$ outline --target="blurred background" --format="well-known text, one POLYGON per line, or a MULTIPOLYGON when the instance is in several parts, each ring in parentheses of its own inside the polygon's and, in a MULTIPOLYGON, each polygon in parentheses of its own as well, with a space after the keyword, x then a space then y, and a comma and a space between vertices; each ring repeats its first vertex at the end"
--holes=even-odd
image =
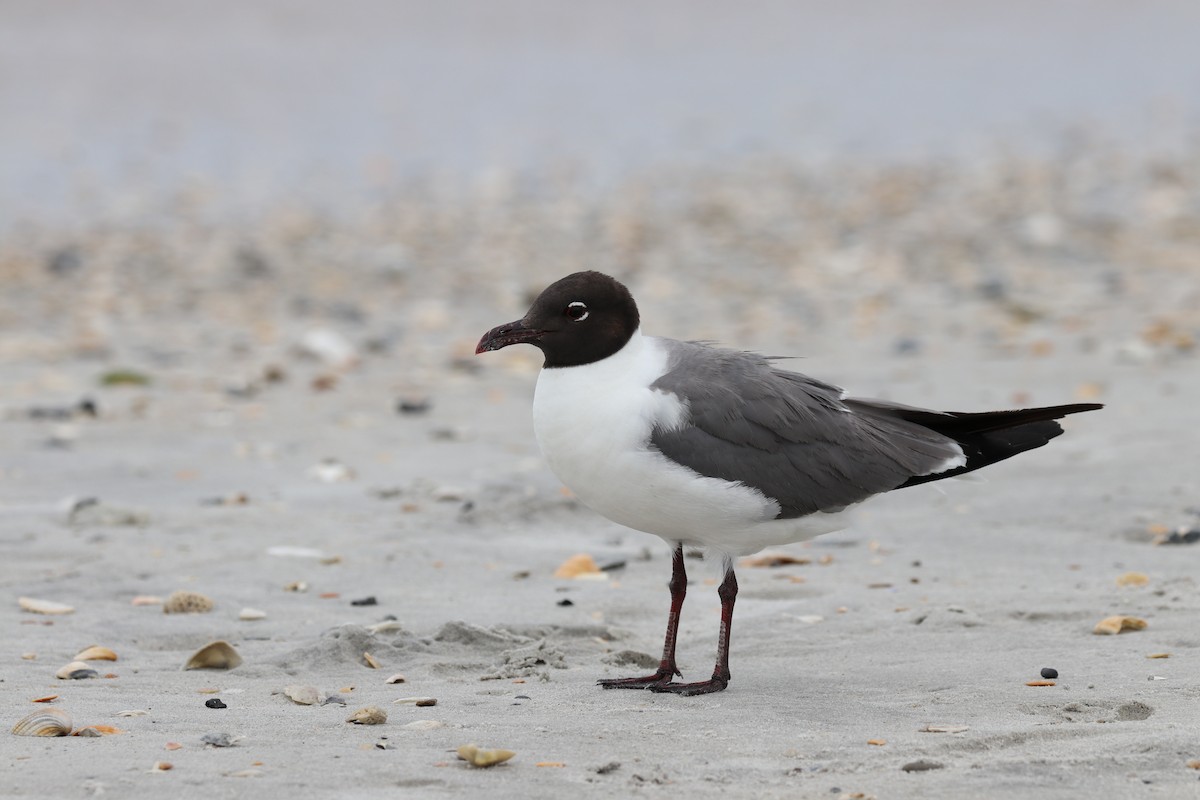
POLYGON ((661 333, 795 352, 820 352, 854 336, 869 350, 917 354, 937 339, 1045 354, 1065 332, 1124 359, 1172 358, 1194 347, 1200 301, 1200 6, 1190 2, 910 0, 849 5, 824 2, 608 2, 356 0, 338 4, 288 0, 165 4, 139 0, 46 3, 0 2, 0 275, 4 283, 2 355, 11 365, 88 357, 161 370, 203 352, 234 359, 285 352, 315 327, 330 327, 356 350, 401 353, 407 365, 435 372, 468 352, 481 328, 520 314, 532 293, 574 269, 599 268, 629 281, 661 333))

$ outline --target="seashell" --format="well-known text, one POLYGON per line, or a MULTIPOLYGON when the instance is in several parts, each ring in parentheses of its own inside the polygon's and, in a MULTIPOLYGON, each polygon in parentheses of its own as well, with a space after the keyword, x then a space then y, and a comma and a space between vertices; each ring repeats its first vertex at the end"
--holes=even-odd
POLYGON ((169 595, 163 603, 163 612, 167 614, 186 613, 206 613, 212 610, 214 606, 213 601, 205 595, 188 591, 177 591, 169 595))
POLYGON ((308 582, 300 581, 292 581, 283 587, 284 591, 299 593, 307 592, 309 588, 308 582))
POLYGON ((57 699, 60 696, 56 694, 52 694, 33 699, 31 702, 36 703, 50 703, 57 699))
POLYGON ((137 709, 135 710, 126 710, 115 713, 115 716, 122 717, 135 717, 147 715, 149 712, 145 710, 137 709))
POLYGON ((1133 586, 1144 586, 1149 582, 1149 578, 1145 573, 1137 572, 1128 572, 1119 576, 1116 580, 1117 584, 1122 587, 1133 586))
POLYGON ((125 731, 112 726, 96 724, 83 727, 75 731, 72 735, 82 737, 99 737, 107 735, 120 734, 125 731))
POLYGON ((170 741, 164 745, 164 749, 171 751, 176 751, 182 749, 183 745, 181 743, 170 741))
POLYGON ((1146 628, 1148 623, 1141 619, 1133 617, 1117 615, 1106 618, 1097 623, 1093 630, 1094 635, 1113 635, 1129 631, 1137 631, 1146 628))
POLYGON ((363 652, 363 659, 367 667, 374 669, 379 669, 381 665, 377 659, 368 652, 363 652))
POLYGON ((157 761, 153 766, 151 772, 164 772, 173 769, 173 763, 162 761, 157 761))
POLYGON ((48 615, 63 615, 73 613, 75 609, 71 606, 63 603, 27 597, 19 597, 18 602, 21 609, 33 613, 48 615))
POLYGON ((289 685, 283 689, 283 693, 295 703, 303 705, 313 705, 317 703, 319 699, 319 692, 316 687, 303 685, 289 685))
POLYGON ((56 678, 64 680, 71 679, 86 679, 99 677, 98 672, 90 667, 90 665, 82 661, 72 661, 59 669, 56 673, 56 678))
POLYGON ((406 682, 406 677, 402 674, 398 673, 389 677, 385 682, 387 684, 393 684, 402 683, 406 682))
POLYGON ((403 629, 401 623, 397 620, 386 620, 366 626, 367 630, 374 634, 400 631, 403 629))
POLYGON ((603 575, 592 556, 584 553, 573 556, 561 564, 554 573, 555 578, 579 578, 583 576, 598 576, 603 575))
POLYGON ((131 605, 138 606, 160 605, 163 603, 163 599, 157 596, 143 595, 138 595, 131 599, 131 605))
POLYGON ((239 614, 238 619, 245 621, 251 621, 264 619, 267 615, 265 611, 247 607, 242 609, 239 614))
POLYGON ((432 697, 407 697, 394 700, 392 704, 404 704, 413 705, 419 707, 429 707, 437 705, 437 699, 432 697))
POLYGON ((235 746, 242 737, 236 737, 224 731, 219 733, 211 733, 203 735, 201 739, 204 744, 219 748, 231 747, 235 746))
POLYGON ((73 723, 70 716, 60 709, 51 707, 39 709, 29 714, 16 723, 12 730, 13 735, 47 737, 66 736, 71 733, 73 723))
POLYGON ((811 564, 811 559, 804 557, 798 557, 783 553, 769 553, 750 558, 744 558, 739 561, 739 566, 759 568, 775 568, 790 565, 806 565, 811 564))
POLYGON ((218 669, 223 670, 232 669, 243 663, 243 659, 229 643, 222 640, 218 640, 204 646, 191 656, 184 666, 184 670, 201 669, 218 669))
POLYGON ((481 750, 475 745, 469 744, 458 747, 457 752, 458 757, 476 767, 490 767, 504 762, 512 758, 516 755, 514 751, 501 749, 481 750))
POLYGON ((355 711, 347 718, 347 722, 363 725, 374 725, 386 723, 387 715, 384 710, 376 706, 366 706, 355 711))
POLYGON ((403 728, 413 730, 430 730, 444 727, 445 723, 437 720, 416 720, 402 726, 403 728))
POLYGON ((118 657, 116 653, 110 649, 102 646, 93 645, 87 648, 75 656, 75 660, 80 661, 98 660, 111 661, 117 661, 118 657))

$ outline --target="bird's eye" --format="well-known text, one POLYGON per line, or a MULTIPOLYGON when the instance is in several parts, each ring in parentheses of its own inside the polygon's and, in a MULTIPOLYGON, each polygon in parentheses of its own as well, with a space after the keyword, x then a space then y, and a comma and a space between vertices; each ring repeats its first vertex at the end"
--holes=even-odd
POLYGON ((575 301, 569 304, 564 311, 564 314, 573 321, 577 322, 585 320, 590 315, 587 307, 583 302, 575 301))

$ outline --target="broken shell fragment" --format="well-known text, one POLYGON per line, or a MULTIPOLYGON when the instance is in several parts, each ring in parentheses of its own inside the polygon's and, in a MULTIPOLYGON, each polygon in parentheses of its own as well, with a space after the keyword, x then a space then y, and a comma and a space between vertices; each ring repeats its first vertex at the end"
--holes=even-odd
POLYGON ((806 565, 811 564, 811 559, 803 557, 798 557, 783 553, 767 553, 753 558, 744 558, 739 561, 739 566, 761 568, 773 568, 790 565, 806 565))
POLYGON ((1145 573, 1137 572, 1128 572, 1121 575, 1116 579, 1116 583, 1120 586, 1124 587, 1133 586, 1144 586, 1149 582, 1149 578, 1145 573))
POLYGON ((355 710, 346 721, 351 723, 363 725, 376 725, 385 723, 387 719, 387 715, 384 710, 376 706, 368 706, 355 710))
POLYGON ((516 755, 514 751, 501 749, 482 750, 472 743, 458 747, 457 754, 459 758, 476 767, 490 767, 504 762, 512 758, 516 755))
POLYGON ((184 670, 203 669, 216 669, 223 670, 232 669, 243 663, 243 659, 229 643, 222 640, 218 640, 202 647, 191 656, 184 666, 184 670))
POLYGON ((313 686, 301 685, 289 685, 283 689, 283 693, 296 704, 307 705, 315 705, 319 700, 319 692, 317 688, 313 686))
POLYGON ((241 610, 239 614, 239 619, 245 621, 252 621, 264 619, 267 616, 265 611, 248 607, 241 610))
POLYGON ((394 700, 392 704, 402 704, 413 705, 419 707, 429 707, 437 705, 437 699, 432 697, 407 697, 394 700))
POLYGON ((85 649, 75 656, 75 660, 80 661, 100 660, 109 661, 117 661, 118 657, 116 653, 108 648, 94 645, 85 649))
POLYGON ((37 709, 17 722, 12 729, 13 735, 24 736, 53 737, 70 735, 72 728, 72 721, 70 716, 60 709, 51 707, 37 709))
POLYGON ((374 669, 379 669, 381 665, 377 659, 368 652, 363 652, 363 659, 367 667, 374 669))
POLYGON ((82 737, 97 737, 124 733, 124 730, 109 725, 96 724, 83 727, 75 731, 72 735, 82 737))
POLYGON ((1108 617, 1096 624, 1092 633, 1099 635, 1113 635, 1129 631, 1137 631, 1146 628, 1148 623, 1144 620, 1134 617, 1117 615, 1108 617))
POLYGON ((163 612, 167 614, 188 613, 208 613, 215 607, 213 601, 205 595, 194 592, 180 590, 169 595, 163 603, 163 612))
POLYGON ((602 576, 603 574, 590 554, 582 553, 571 557, 561 564, 554 573, 554 577, 561 578, 575 579, 585 576, 602 576))
POLYGON ((33 613, 48 615, 63 615, 73 613, 75 609, 71 606, 63 603, 27 597, 19 597, 18 602, 21 609, 33 613))
POLYGON ((173 763, 162 761, 157 761, 153 766, 151 772, 164 772, 173 769, 173 763))
POLYGON ((393 684, 402 683, 406 682, 406 677, 402 674, 398 673, 389 677, 384 683, 393 684))
POLYGON ((66 680, 74 680, 95 678, 99 677, 98 672, 85 662, 81 661, 72 661, 59 669, 55 674, 57 679, 66 680))

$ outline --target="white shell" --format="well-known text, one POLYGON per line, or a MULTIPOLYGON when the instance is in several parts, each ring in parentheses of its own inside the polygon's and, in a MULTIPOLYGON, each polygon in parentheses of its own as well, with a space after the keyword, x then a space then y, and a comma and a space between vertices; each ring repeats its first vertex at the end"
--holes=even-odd
POLYGON ((22 736, 39 736, 43 737, 66 736, 70 734, 73 724, 70 716, 59 708, 43 708, 29 714, 13 725, 12 734, 22 736))
POLYGON ((267 615, 266 612, 261 610, 247 607, 242 609, 239 614, 239 619, 245 621, 251 621, 264 619, 267 615))
POLYGON ((313 686, 301 685, 289 685, 283 689, 283 693, 295 703, 303 705, 315 705, 319 699, 319 692, 317 688, 313 686))
POLYGON ((58 679, 66 680, 68 679, 91 678, 98 677, 98 672, 85 662, 81 661, 72 661, 59 669, 55 674, 58 679))
POLYGON ((243 663, 243 659, 229 643, 222 640, 218 640, 210 643, 201 648, 189 658, 184 667, 185 670, 200 669, 218 669, 223 670, 232 669, 243 663))
POLYGON ((63 615, 73 613, 75 609, 71 606, 63 603, 27 597, 19 597, 18 601, 20 608, 28 612, 49 615, 63 615))
POLYGON ((432 697, 406 697, 394 700, 392 704, 401 704, 412 705, 420 707, 428 707, 437 705, 437 699, 432 697))
POLYGON ((395 684, 402 683, 406 682, 406 677, 400 673, 396 673, 389 677, 385 682, 387 684, 395 684))

